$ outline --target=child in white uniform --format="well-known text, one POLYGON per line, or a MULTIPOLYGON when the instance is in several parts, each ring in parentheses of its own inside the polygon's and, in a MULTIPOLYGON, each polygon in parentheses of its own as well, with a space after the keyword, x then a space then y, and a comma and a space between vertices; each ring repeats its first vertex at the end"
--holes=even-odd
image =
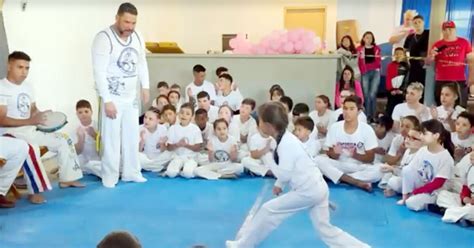
POLYGON ((243 172, 243 168, 241 164, 236 162, 237 160, 237 140, 233 137, 228 135, 228 123, 223 119, 217 119, 213 126, 215 135, 210 138, 207 146, 209 163, 201 166, 195 169, 196 176, 211 180, 216 180, 224 176, 238 176, 243 172))
POLYGON ((177 123, 177 119, 176 108, 172 105, 171 104, 163 107, 163 111, 161 113, 161 118, 164 122, 163 126, 164 124, 168 131, 170 127, 177 123))
POLYGON ((247 98, 242 101, 241 107, 240 105, 239 115, 233 116, 233 117, 231 122, 236 124, 239 129, 239 135, 238 139, 239 143, 238 152, 238 161, 240 161, 245 157, 249 156, 248 140, 253 134, 257 133, 257 125, 255 119, 250 115, 254 109, 256 104, 254 100, 249 98, 247 98))
POLYGON ((380 188, 384 189, 384 195, 389 198, 397 193, 402 193, 402 181, 401 172, 404 167, 411 163, 411 162, 420 148, 422 147, 423 143, 421 139, 421 131, 416 129, 411 129, 408 133, 407 137, 405 141, 405 145, 406 149, 400 162, 400 164, 392 165, 386 163, 380 167, 383 173, 384 171, 384 175, 382 179, 379 184, 380 188))
POLYGON ((168 94, 168 98, 170 105, 172 105, 174 106, 176 111, 179 111, 180 107, 182 103, 181 102, 181 96, 180 92, 175 90, 171 90, 168 94))
POLYGON ((226 120, 229 124, 229 135, 235 138, 239 144, 240 146, 240 138, 239 140, 240 135, 240 131, 239 126, 237 122, 233 122, 233 112, 231 108, 227 105, 224 105, 219 108, 218 117, 219 119, 222 118, 226 120))
MULTIPOLYGON (((382 177, 379 165, 374 165, 375 149, 378 145, 376 136, 372 127, 365 123, 359 121, 357 117, 362 106, 360 97, 355 96, 351 96, 346 98, 343 104, 344 113, 344 120, 333 124, 330 129, 326 138, 325 147, 327 147, 327 156, 318 156, 318 166, 331 165, 339 171, 339 177, 345 173, 354 178, 369 183, 373 183, 379 181, 382 177)), ((335 176, 325 174, 327 177, 332 178, 335 176)))
POLYGON ((445 130, 442 123, 434 119, 422 123, 423 133, 422 137, 423 142, 426 146, 421 148, 416 154, 410 164, 402 169, 402 188, 403 198, 397 203, 401 205, 406 204, 409 209, 416 211, 424 210, 428 204, 432 204, 436 202, 437 195, 444 185, 447 180, 451 179, 453 172, 454 161, 451 154, 454 152, 454 147, 451 141, 450 134, 447 130, 445 130))
POLYGON ((453 83, 447 83, 442 85, 440 96, 441 105, 437 107, 431 107, 431 115, 433 119, 436 119, 443 123, 445 129, 451 132, 455 130, 455 122, 459 114, 465 111, 465 109, 459 105, 455 104, 458 102, 459 98, 458 91, 459 93, 459 87, 457 83, 451 84, 453 83))
POLYGON ((455 147, 455 151, 454 156, 455 161, 460 161, 464 156, 472 151, 472 147, 474 144, 474 136, 472 132, 474 124, 474 115, 467 112, 462 112, 457 118, 455 124, 455 132, 451 132, 451 138, 453 143, 455 147))
POLYGON ((310 217, 322 240, 330 247, 349 247, 356 248, 369 246, 329 223, 329 193, 327 185, 318 169, 314 166, 314 162, 306 152, 301 143, 294 135, 287 131, 288 120, 286 112, 281 104, 276 102, 268 102, 259 107, 259 126, 264 133, 275 138, 277 142, 277 149, 274 154, 276 164, 271 167, 277 179, 273 188, 273 192, 277 197, 263 204, 246 228, 242 230, 241 236, 235 241, 226 241, 227 248, 251 248, 260 244, 280 223, 293 214, 308 209, 310 217), (283 188, 288 185, 290 189, 287 193, 282 194, 283 188))
POLYGON ((251 136, 248 143, 250 154, 251 155, 242 159, 242 165, 252 173, 262 177, 267 176, 272 177, 273 175, 270 169, 272 163, 274 163, 272 154, 276 147, 276 141, 271 137, 265 134, 259 130, 258 132, 251 136))
POLYGON ((84 173, 91 174, 100 177, 101 169, 102 171, 101 164, 96 142, 97 134, 97 125, 92 119, 92 113, 93 113, 91 104, 86 100, 81 100, 76 103, 76 114, 80 122, 71 138, 74 142, 76 151, 78 155, 79 161, 81 168, 84 173))
POLYGON ((195 114, 194 122, 199 128, 200 129, 203 141, 200 150, 197 160, 198 164, 205 164, 209 163, 207 148, 207 145, 210 138, 214 135, 213 126, 208 120, 208 114, 206 110, 204 109, 198 109, 195 114))
POLYGON ((442 190, 438 196, 436 203, 439 207, 447 208, 442 219, 444 222, 453 223, 463 219, 474 222, 474 165, 474 152, 471 152, 464 157, 456 166, 456 175, 460 182, 460 189, 450 190, 442 190))
POLYGON ((315 159, 314 158, 319 154, 321 150, 321 146, 319 141, 318 140, 311 138, 311 134, 313 131, 315 126, 313 121, 310 117, 306 116, 304 116, 296 119, 295 123, 295 127, 294 134, 302 143, 305 150, 311 158, 315 159))
POLYGON ((321 141, 321 144, 324 144, 324 139, 326 136, 329 126, 330 119, 332 115, 331 105, 330 101, 328 97, 324 95, 320 95, 316 97, 315 102, 315 110, 309 113, 309 118, 310 116, 315 124, 315 127, 317 132, 317 136, 316 138, 321 141))
POLYGON ((393 139, 391 143, 388 151, 385 157, 385 163, 392 165, 398 165, 406 150, 405 144, 405 140, 408 136, 408 132, 413 129, 417 130, 421 130, 421 126, 420 122, 417 117, 413 116, 406 116, 401 119, 400 130, 399 128, 400 133, 396 135, 393 139))
POLYGON ((401 120, 403 117, 412 115, 417 117, 420 121, 424 121, 428 120, 432 118, 431 116, 430 109, 426 106, 420 103, 421 98, 423 93, 424 87, 420 82, 416 82, 410 84, 407 88, 405 98, 407 102, 396 105, 394 109, 392 114, 392 118, 394 122, 394 126, 393 128, 395 132, 399 132, 400 124, 401 120))
POLYGON ((196 110, 199 109, 203 109, 207 111, 208 121, 212 125, 217 118, 218 118, 218 114, 219 108, 213 105, 211 105, 211 102, 209 94, 205 91, 202 91, 197 94, 197 105, 196 110))
POLYGON ((144 170, 155 172, 159 172, 163 170, 167 164, 171 161, 172 157, 172 153, 166 150, 167 135, 167 131, 165 126, 159 124, 159 109, 152 107, 144 114, 144 124, 140 128, 140 132, 139 155, 141 167, 144 170))
POLYGON ((194 124, 192 122, 194 111, 193 107, 190 103, 186 103, 181 106, 179 114, 179 123, 171 126, 168 132, 168 150, 174 152, 175 158, 170 163, 165 173, 169 177, 175 177, 179 174, 184 177, 189 178, 193 178, 195 169, 198 165, 196 161, 199 152, 203 142, 200 129, 194 124))
POLYGON ((240 109, 241 101, 242 103, 243 98, 240 92, 241 91, 236 91, 232 90, 232 85, 233 79, 231 75, 224 73, 219 76, 219 82, 220 90, 223 94, 216 97, 215 105, 219 107, 223 105, 227 105, 231 107, 232 111, 234 112, 240 109))
POLYGON ((393 120, 388 116, 383 116, 379 117, 376 122, 374 129, 376 136, 377 136, 378 146, 375 150, 375 156, 374 163, 382 163, 384 158, 384 157, 388 151, 391 143, 395 135, 391 130, 393 126, 393 120))

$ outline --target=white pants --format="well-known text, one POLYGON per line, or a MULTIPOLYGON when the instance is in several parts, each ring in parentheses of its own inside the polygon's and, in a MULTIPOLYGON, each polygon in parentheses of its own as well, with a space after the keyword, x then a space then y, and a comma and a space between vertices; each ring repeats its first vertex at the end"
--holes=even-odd
POLYGON ((387 172, 389 173, 384 173, 382 178, 379 183, 378 186, 383 189, 389 189, 398 193, 401 193, 402 191, 402 177, 391 172, 387 172))
POLYGON ((102 162, 97 160, 91 160, 81 165, 81 168, 84 173, 89 174, 102 178, 101 176, 102 170, 102 162))
POLYGON ((102 174, 102 184, 110 186, 115 185, 118 181, 120 173, 120 164, 122 161, 122 180, 133 180, 142 176, 138 152, 139 140, 138 106, 133 103, 124 104, 114 103, 117 110, 116 120, 106 117, 105 111, 102 111, 102 117, 101 136, 103 151, 101 176, 102 174))
POLYGON ((442 220, 449 223, 454 223, 462 219, 466 219, 474 222, 474 205, 468 204, 463 206, 461 199, 459 194, 445 190, 442 190, 438 195, 436 202, 438 206, 446 208, 446 210, 442 220))
POLYGON ((222 175, 240 175, 243 171, 243 167, 241 164, 237 163, 212 163, 198 167, 193 171, 196 176, 204 178, 210 180, 215 180, 219 179, 222 175))
POLYGON ((238 149, 237 161, 240 162, 241 162, 243 158, 248 157, 250 154, 249 149, 247 144, 241 144, 239 150, 238 149))
MULTIPOLYGON (((263 162, 263 159, 254 159, 250 157, 244 157, 241 162, 243 167, 247 169, 253 173, 262 177, 263 177, 267 174, 270 169, 270 165, 267 164, 263 162)), ((263 156, 271 156, 271 154, 266 154, 263 156)))
POLYGON ((6 159, 6 164, 0 168, 0 195, 5 196, 10 188, 24 163, 28 155, 29 147, 25 141, 18 139, 7 137, 0 137, 0 158, 6 159))
POLYGON ((195 176, 194 172, 195 170, 198 166, 198 164, 194 158, 194 157, 177 156, 173 159, 172 159, 166 170, 165 175, 172 178, 176 177, 179 174, 184 177, 187 178, 194 178, 195 176))
POLYGON ((144 153, 139 153, 139 158, 141 166, 142 169, 145 170, 155 172, 161 172, 165 167, 172 159, 173 158, 173 154, 169 151, 165 151, 161 153, 156 157, 152 159, 151 159, 144 153))
POLYGON ((358 240, 352 236, 338 228, 330 224, 329 203, 328 199, 329 193, 327 185, 322 178, 318 178, 317 182, 311 181, 301 189, 289 192, 271 200, 262 205, 262 206, 251 221, 248 227, 242 230, 242 235, 237 241, 237 247, 247 248, 251 248, 256 246, 260 243, 275 229, 279 226, 282 221, 294 214, 303 210, 309 210, 309 214, 314 227, 318 232, 323 242, 330 247, 335 248, 347 248, 370 247, 370 246, 358 240))
MULTIPOLYGON (((405 194, 411 193, 414 190, 426 184, 419 175, 416 170, 409 166, 405 166, 402 170, 402 193, 405 194)), ((413 195, 409 197, 406 201, 406 207, 414 211, 420 211, 426 209, 428 204, 434 204, 436 201, 436 193, 429 194, 423 193, 421 194, 413 195)))
POLYGON ((318 167, 323 174, 325 176, 335 183, 338 183, 343 174, 346 174, 356 179, 366 182, 370 183, 374 183, 378 181, 382 178, 383 174, 380 170, 380 165, 365 164, 361 164, 342 162, 330 158, 324 155, 316 156, 316 163, 318 167))
POLYGON ((9 129, 8 133, 16 137, 24 140, 28 143, 34 146, 46 146, 50 152, 57 153, 57 157, 59 169, 59 182, 68 182, 75 181, 83 177, 79 162, 73 142, 67 134, 57 132, 55 133, 46 133, 34 130, 34 127, 30 128, 26 127, 19 127, 21 128, 9 129))

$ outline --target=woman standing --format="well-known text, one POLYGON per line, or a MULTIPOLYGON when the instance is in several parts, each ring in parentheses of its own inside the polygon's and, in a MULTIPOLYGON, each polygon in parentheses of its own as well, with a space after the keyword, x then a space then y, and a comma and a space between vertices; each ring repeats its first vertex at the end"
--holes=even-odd
POLYGON ((354 72, 354 76, 356 79, 360 79, 360 73, 358 65, 357 55, 357 51, 351 36, 347 35, 343 36, 341 40, 340 45, 337 51, 338 54, 342 55, 340 62, 338 66, 338 78, 342 73, 342 72, 346 66, 350 66, 353 70, 354 72))

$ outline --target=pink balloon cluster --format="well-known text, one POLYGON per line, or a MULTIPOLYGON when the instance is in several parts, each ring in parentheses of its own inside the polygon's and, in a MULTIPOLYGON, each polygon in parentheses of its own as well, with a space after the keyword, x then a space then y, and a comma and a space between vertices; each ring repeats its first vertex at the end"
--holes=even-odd
POLYGON ((303 29, 296 29, 292 30, 277 30, 266 36, 257 44, 253 44, 248 40, 247 40, 243 34, 238 34, 235 38, 231 39, 229 44, 232 49, 234 54, 255 54, 259 55, 268 54, 311 54, 323 47, 323 45, 320 38, 316 36, 314 32, 303 29))

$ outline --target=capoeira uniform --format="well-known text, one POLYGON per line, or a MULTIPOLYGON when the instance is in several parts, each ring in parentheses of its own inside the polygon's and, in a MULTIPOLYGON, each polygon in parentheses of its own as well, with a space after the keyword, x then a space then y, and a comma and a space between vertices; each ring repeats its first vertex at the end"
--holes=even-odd
POLYGON ((5 159, 6 163, 2 166, 0 166, 0 195, 6 196, 7 193, 14 181, 28 156, 29 148, 28 144, 22 140, 9 137, 0 137, 0 158, 5 159))
MULTIPOLYGON (((179 174, 184 177, 188 178, 192 178, 195 176, 194 171, 197 168, 198 164, 196 160, 199 153, 191 150, 184 147, 178 147, 174 152, 174 157, 171 161, 166 170, 165 174, 169 177, 175 177, 179 174)), ((170 127, 168 131, 168 144, 176 144, 180 142, 180 140, 185 139, 188 144, 191 145, 199 144, 203 143, 201 132, 198 126, 190 122, 187 126, 183 126, 180 124, 176 124, 170 127)))
POLYGON ((128 37, 127 41, 123 42, 112 26, 98 33, 93 41, 92 52, 94 76, 98 92, 101 98, 102 109, 106 108, 104 103, 113 102, 117 111, 117 115, 115 119, 108 118, 103 110, 101 114, 102 119, 101 134, 103 149, 102 164, 102 181, 104 186, 112 187, 118 182, 121 159, 123 165, 122 180, 140 182, 146 181, 141 174, 138 148, 139 144, 139 99, 137 99, 137 84, 139 80, 143 89, 149 89, 149 79, 144 42, 141 36, 134 32, 128 37))
POLYGON ((74 133, 70 136, 75 145, 78 141, 77 133, 83 133, 85 137, 84 141, 83 150, 78 156, 79 161, 82 171, 87 174, 91 174, 100 177, 102 168, 102 165, 99 154, 97 150, 96 137, 92 137, 87 133, 87 129, 92 127, 97 133, 97 124, 94 120, 89 126, 83 126, 80 122, 76 128, 74 133))
POLYGON ((139 129, 145 130, 145 142, 143 150, 139 155, 142 170, 143 169, 149 171, 155 172, 159 172, 163 170, 167 164, 171 161, 172 157, 172 153, 168 151, 161 151, 160 142, 163 139, 167 137, 167 131, 165 125, 158 125, 156 129, 152 134, 143 126, 139 129))
MULTIPOLYGON (((59 169, 59 182, 71 182, 82 178, 82 172, 80 168, 79 162, 73 142, 67 134, 57 132, 55 133, 46 133, 37 131, 35 126, 23 126, 17 127, 0 128, 0 134, 9 134, 17 138, 25 140, 29 144, 34 147, 32 149, 36 155, 29 158, 43 168, 39 156, 39 146, 46 146, 50 152, 57 153, 57 157, 59 169)), ((7 108, 7 117, 15 119, 29 119, 31 114, 31 107, 35 102, 33 90, 29 84, 25 82, 19 85, 9 82, 6 78, 0 81, 0 105, 5 105, 7 108)))
POLYGON ((334 160, 325 155, 318 156, 316 159, 317 166, 325 176, 335 183, 338 183, 343 174, 346 174, 356 179, 366 182, 373 183, 379 181, 382 177, 382 173, 380 170, 380 166, 371 164, 365 164, 351 157, 351 153, 363 154, 368 150, 375 149, 378 145, 376 136, 372 128, 367 124, 359 121, 357 129, 353 134, 347 134, 344 130, 344 121, 340 121, 332 125, 326 137, 325 146, 328 149, 337 145, 341 146, 342 152, 338 160, 334 160))
POLYGON ((416 154, 410 164, 402 169, 402 193, 407 194, 412 193, 416 190, 423 189, 421 193, 414 194, 406 200, 406 205, 410 210, 419 211, 425 209, 427 205, 435 203, 439 192, 447 186, 446 181, 441 188, 434 189, 428 184, 437 179, 443 179, 448 180, 452 178, 452 175, 454 163, 453 159, 447 149, 437 153, 431 153, 426 147, 422 147, 416 154))
POLYGON ((227 140, 223 142, 219 140, 216 136, 210 138, 208 145, 213 148, 213 152, 212 156, 214 160, 209 163, 198 167, 194 170, 195 175, 209 180, 216 180, 225 175, 240 175, 243 171, 243 166, 239 163, 232 162, 230 154, 233 148, 237 149, 237 143, 236 139, 231 136, 228 136, 227 140))
POLYGON ((239 141, 238 154, 238 161, 240 161, 245 157, 249 156, 249 150, 248 141, 252 135, 258 132, 257 127, 256 121, 250 116, 248 120, 246 122, 242 123, 240 117, 240 115, 235 115, 237 116, 233 116, 231 123, 233 123, 233 125, 237 126, 239 130, 239 137, 234 137, 239 141), (247 141, 246 139, 245 143, 240 142, 240 136, 247 136, 247 141))
POLYGON ((404 154, 402 158, 399 166, 395 167, 394 171, 392 172, 384 173, 384 174, 378 186, 383 189, 389 189, 394 191, 398 193, 402 193, 402 180, 401 173, 402 169, 406 166, 412 161, 416 154, 416 152, 412 153, 409 149, 407 149, 404 154))
POLYGON ((340 229, 334 226, 330 222, 329 207, 329 193, 327 185, 323 179, 319 170, 314 166, 314 162, 304 149, 300 141, 292 134, 286 131, 282 137, 277 147, 275 158, 276 164, 271 169, 277 179, 275 186, 282 188, 289 183, 290 190, 286 193, 263 204, 260 209, 253 218, 248 226, 242 230, 240 237, 235 241, 227 241, 227 247, 234 247, 251 248, 256 246, 264 240, 283 220, 300 211, 307 209, 314 227, 316 228, 323 242, 330 247, 339 247, 337 248, 349 247, 356 248, 369 246, 340 229))
POLYGON ((446 208, 445 214, 442 219, 445 222, 453 223, 463 219, 474 221, 474 205, 470 204, 463 205, 462 198, 467 197, 474 198, 474 165, 471 164, 470 158, 470 154, 467 154, 455 167, 455 176, 451 180, 460 181, 453 184, 461 187, 451 190, 442 190, 439 194, 436 203, 438 206, 446 208))
POLYGON ((261 135, 259 131, 249 138, 248 143, 249 148, 250 152, 264 149, 268 142, 270 141, 270 151, 265 154, 261 157, 257 159, 253 158, 250 156, 243 158, 241 162, 244 168, 257 175, 264 177, 270 169, 270 164, 274 163, 272 152, 276 149, 276 141, 271 137, 266 138, 261 135))

